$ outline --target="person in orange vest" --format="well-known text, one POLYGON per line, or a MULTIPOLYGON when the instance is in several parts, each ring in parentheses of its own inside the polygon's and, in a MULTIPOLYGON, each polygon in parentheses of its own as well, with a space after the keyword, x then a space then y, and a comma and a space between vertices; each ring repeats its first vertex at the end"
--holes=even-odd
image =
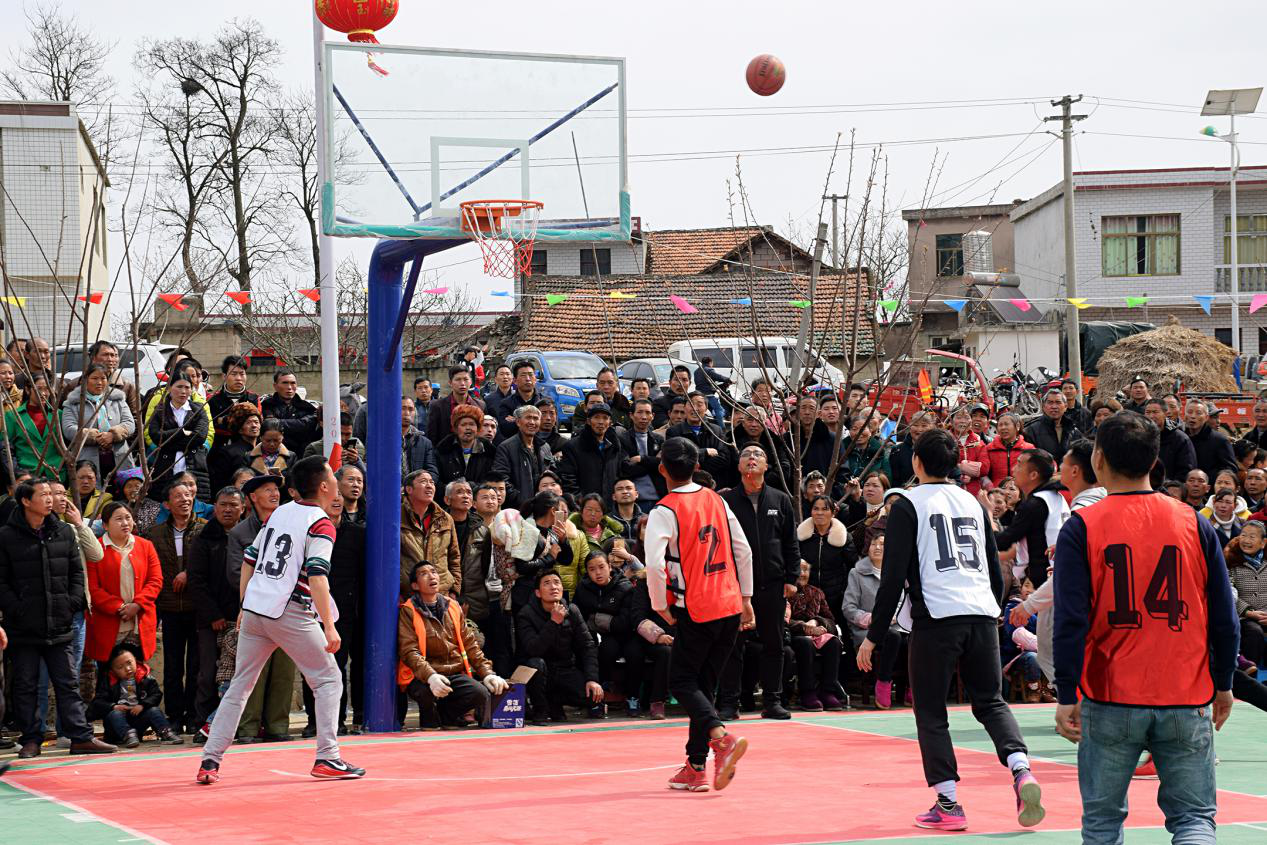
POLYGON ((747 740, 728 733, 715 708, 715 696, 721 672, 731 653, 739 630, 754 628, 752 552, 735 514, 717 493, 691 481, 698 464, 699 448, 686 438, 668 438, 661 452, 659 471, 670 489, 648 516, 645 539, 648 590, 651 608, 678 630, 671 647, 670 691, 686 710, 690 720, 685 764, 669 781, 670 789, 705 791, 710 787, 704 770, 710 747, 714 756, 713 788, 720 791, 728 785, 747 746, 747 740))
POLYGON ((464 715, 473 709, 483 725, 493 697, 507 691, 508 683, 493 672, 492 664, 484 655, 459 603, 451 598, 439 594, 439 571, 433 563, 423 560, 414 565, 411 573, 412 595, 399 606, 397 685, 419 705, 421 729, 437 730, 444 726, 465 726, 464 715))

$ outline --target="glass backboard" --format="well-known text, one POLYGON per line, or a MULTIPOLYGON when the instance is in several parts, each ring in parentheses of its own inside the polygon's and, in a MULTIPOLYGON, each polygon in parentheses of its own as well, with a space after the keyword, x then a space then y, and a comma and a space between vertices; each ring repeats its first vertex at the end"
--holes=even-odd
POLYGON ((475 51, 327 42, 324 46, 323 76, 331 149, 346 151, 323 188, 323 227, 327 235, 349 237, 448 239, 470 237, 461 229, 459 204, 463 201, 493 199, 532 200, 544 203, 536 236, 537 242, 630 240, 631 225, 627 175, 624 59, 616 58, 475 51))

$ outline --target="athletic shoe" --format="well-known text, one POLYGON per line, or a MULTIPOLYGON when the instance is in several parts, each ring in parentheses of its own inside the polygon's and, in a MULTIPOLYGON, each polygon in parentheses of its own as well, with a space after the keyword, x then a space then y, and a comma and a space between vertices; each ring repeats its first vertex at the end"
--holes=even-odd
POLYGON ((880 681, 876 680, 874 690, 876 708, 886 710, 892 706, 892 681, 880 681))
POLYGON ((968 826, 965 813, 961 805, 956 803, 950 806, 943 806, 939 800, 925 813, 917 816, 915 822, 916 826, 921 828, 954 831, 966 830, 968 826))
POLYGON ((330 760, 317 759, 310 773, 313 777, 320 779, 353 779, 363 777, 366 773, 365 769, 352 766, 338 758, 330 760))
POLYGON ((220 778, 219 763, 209 759, 202 759, 196 778, 196 782, 200 784, 207 785, 216 783, 220 778))
POLYGON ((692 791, 707 791, 709 787, 704 769, 699 771, 686 763, 668 782, 669 788, 677 790, 692 791))
POLYGON ((172 745, 183 745, 184 741, 182 736, 169 729, 169 730, 158 735, 158 741, 163 744, 172 745))
POLYGON ((649 718, 652 720, 662 720, 666 719, 665 704, 662 700, 658 702, 652 702, 649 709, 649 718))
POLYGON ((1138 766, 1133 775, 1134 778, 1145 779, 1158 779, 1156 768, 1151 754, 1149 754, 1143 763, 1138 766))
POLYGON ((748 743, 746 739, 727 734, 720 738, 710 740, 709 745, 713 752, 714 766, 713 788, 719 791, 725 788, 734 777, 736 764, 746 751, 748 743))
POLYGON ((823 711, 826 708, 823 702, 815 692, 809 692, 800 696, 799 707, 802 711, 813 712, 823 711))
POLYGON ((829 711, 842 711, 846 709, 844 703, 832 693, 824 693, 820 699, 824 710, 829 711))
POLYGON ((734 721, 740 719, 738 709, 732 706, 720 706, 717 711, 718 719, 724 722, 729 721, 734 721))
POLYGON ((1014 772, 1014 790, 1017 796, 1017 804, 1018 820, 1022 827, 1032 827, 1040 823, 1045 816, 1045 810, 1041 804, 1041 789, 1037 780, 1028 768, 1020 768, 1014 772))
POLYGON ((601 702, 588 706, 587 714, 587 718, 592 719, 605 719, 607 716, 607 709, 605 704, 601 702))

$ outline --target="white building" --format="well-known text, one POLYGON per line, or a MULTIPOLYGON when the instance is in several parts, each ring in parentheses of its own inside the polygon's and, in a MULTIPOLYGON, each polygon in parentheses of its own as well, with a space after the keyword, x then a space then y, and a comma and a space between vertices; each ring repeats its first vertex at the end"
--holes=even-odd
POLYGON ((108 302, 107 233, 105 222, 105 191, 110 184, 94 146, 71 104, 63 102, 0 102, 0 241, 0 258, 6 274, 5 296, 11 299, 0 304, 5 338, 41 336, 54 346, 82 343, 86 327, 88 342, 110 335, 108 302), (103 294, 98 305, 87 301, 92 293, 103 294))
MULTIPOLYGON (((1227 168, 1170 168, 1079 172, 1074 174, 1074 221, 1078 296, 1087 298, 1093 306, 1080 312, 1085 320, 1115 319, 1163 324, 1172 313, 1185 325, 1231 344, 1229 172, 1227 168), (1194 295, 1215 296, 1209 317, 1194 295), (1127 308, 1126 296, 1150 298, 1144 307, 1127 308)), ((1239 250, 1242 350, 1248 354, 1267 352, 1267 309, 1250 315, 1247 307, 1254 293, 1267 293, 1267 166, 1241 167, 1238 177, 1239 250)), ((1063 291, 1064 269, 1064 236, 1062 186, 1058 185, 1012 210, 1016 272, 1022 277, 1054 282, 1063 291)))

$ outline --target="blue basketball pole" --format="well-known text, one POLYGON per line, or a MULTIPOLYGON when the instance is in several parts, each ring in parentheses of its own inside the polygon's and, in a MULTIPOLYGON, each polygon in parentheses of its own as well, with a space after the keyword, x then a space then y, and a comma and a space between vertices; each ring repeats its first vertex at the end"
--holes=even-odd
POLYGON ((368 424, 366 498, 368 509, 365 624, 365 727, 372 732, 396 730, 395 685, 400 558, 401 457, 397 449, 401 439, 402 361, 398 341, 392 342, 394 325, 410 304, 402 296, 404 268, 408 261, 420 263, 430 254, 466 243, 460 240, 383 240, 375 246, 370 260, 369 275, 367 353, 368 424))

